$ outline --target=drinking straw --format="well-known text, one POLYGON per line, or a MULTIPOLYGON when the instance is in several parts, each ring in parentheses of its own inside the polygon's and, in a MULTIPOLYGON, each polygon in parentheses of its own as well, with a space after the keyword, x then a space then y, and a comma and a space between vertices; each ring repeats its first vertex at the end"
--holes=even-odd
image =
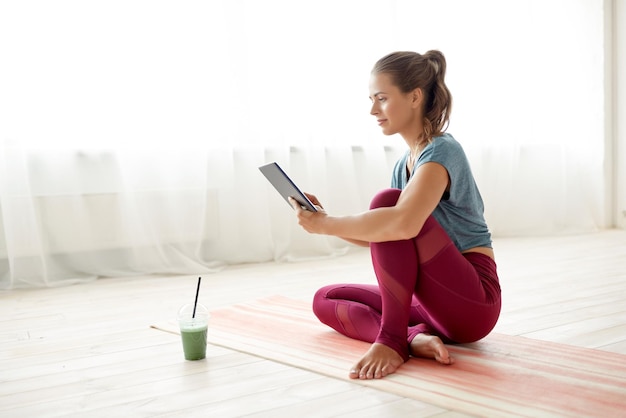
POLYGON ((196 308, 198 300, 198 296, 200 288, 201 278, 200 276, 198 279, 198 280, 195 298, 192 316, 192 319, 195 318, 196 308))

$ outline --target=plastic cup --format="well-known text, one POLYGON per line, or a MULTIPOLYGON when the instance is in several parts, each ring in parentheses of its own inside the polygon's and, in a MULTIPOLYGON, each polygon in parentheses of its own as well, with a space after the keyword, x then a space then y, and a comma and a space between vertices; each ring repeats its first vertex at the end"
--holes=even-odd
POLYGON ((186 304, 180 308, 177 318, 179 325, 185 360, 198 360, 206 358, 207 333, 209 314, 207 307, 201 304, 197 304, 195 312, 195 317, 192 317, 194 306, 193 304, 186 304))

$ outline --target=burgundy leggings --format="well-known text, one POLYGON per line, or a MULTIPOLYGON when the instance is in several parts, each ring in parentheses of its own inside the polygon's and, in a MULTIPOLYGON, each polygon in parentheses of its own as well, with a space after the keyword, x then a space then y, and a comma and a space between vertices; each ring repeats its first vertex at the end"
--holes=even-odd
MULTIPOLYGON (((464 343, 476 341, 487 335, 496 324, 501 308, 500 289, 495 262, 488 256, 478 253, 460 253, 438 222, 431 215, 414 239, 376 243, 370 245, 373 266, 379 285, 343 284, 325 286, 316 292, 313 302, 313 311, 320 321, 346 336, 364 341, 381 343, 392 348, 400 354, 406 362, 409 357, 409 344, 418 333, 426 333, 439 336, 445 343, 464 343)), ((384 189, 372 199, 371 208, 395 206, 400 193, 400 189, 384 189)))

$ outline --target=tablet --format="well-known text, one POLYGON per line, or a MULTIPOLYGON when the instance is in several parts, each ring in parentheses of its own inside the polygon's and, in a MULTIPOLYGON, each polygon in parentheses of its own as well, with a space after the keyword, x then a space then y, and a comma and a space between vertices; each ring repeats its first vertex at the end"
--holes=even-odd
POLYGON ((300 204, 302 208, 313 212, 317 212, 317 210, 310 200, 306 196, 294 183, 275 161, 264 166, 260 166, 259 169, 279 193, 287 202, 292 207, 288 200, 289 197, 293 197, 300 204))

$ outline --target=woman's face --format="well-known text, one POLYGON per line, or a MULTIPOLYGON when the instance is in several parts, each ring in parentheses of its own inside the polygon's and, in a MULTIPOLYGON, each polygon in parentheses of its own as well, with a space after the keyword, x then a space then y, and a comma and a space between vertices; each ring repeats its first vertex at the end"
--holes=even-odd
POLYGON ((418 137, 421 124, 421 118, 419 114, 419 103, 421 99, 421 94, 419 89, 408 93, 403 93, 397 86, 393 84, 390 75, 383 73, 371 75, 370 84, 370 99, 372 103, 370 114, 374 115, 384 135, 401 134, 405 139, 410 138, 414 139, 418 137))

